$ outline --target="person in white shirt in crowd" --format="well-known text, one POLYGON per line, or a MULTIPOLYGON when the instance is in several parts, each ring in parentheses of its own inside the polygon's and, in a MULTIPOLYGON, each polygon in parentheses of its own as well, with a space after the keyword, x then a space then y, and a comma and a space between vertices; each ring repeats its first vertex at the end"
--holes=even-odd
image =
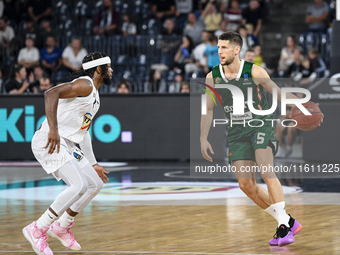
POLYGON ((124 23, 122 25, 122 29, 121 29, 124 36, 131 35, 135 35, 137 32, 137 27, 133 20, 133 15, 130 13, 125 13, 123 17, 124 23))
POLYGON ((241 50, 239 54, 240 59, 243 59, 247 50, 250 48, 248 44, 247 37, 247 30, 244 25, 240 26, 239 25, 238 32, 242 38, 243 42, 243 44, 241 50))
POLYGON ((21 65, 25 67, 26 68, 32 68, 36 65, 37 65, 40 58, 40 54, 38 49, 35 47, 34 46, 35 42, 33 38, 29 36, 27 36, 25 42, 26 47, 21 49, 19 52, 18 58, 17 60, 19 65, 21 65))
POLYGON ((74 70, 80 70, 82 67, 82 61, 84 57, 88 54, 86 49, 84 48, 83 47, 80 38, 74 37, 71 42, 64 50, 62 54, 62 61, 64 66, 73 71, 74 70))
POLYGON ((286 40, 286 45, 282 48, 278 65, 278 69, 280 76, 284 76, 284 73, 288 71, 289 66, 293 64, 294 62, 294 51, 297 45, 296 42, 295 36, 291 35, 289 35, 286 40))
POLYGON ((208 31, 203 31, 201 37, 202 43, 201 43, 195 47, 193 51, 192 56, 194 60, 194 63, 189 63, 185 65, 185 73, 200 71, 204 72, 204 66, 206 66, 207 62, 207 60, 204 54, 204 53, 209 42, 209 35, 210 35, 208 31))
POLYGON ((10 26, 7 25, 7 18, 5 17, 0 17, 0 55, 2 55, 2 53, 5 49, 7 55, 11 54, 10 53, 12 40, 13 40, 15 36, 14 29, 10 26))

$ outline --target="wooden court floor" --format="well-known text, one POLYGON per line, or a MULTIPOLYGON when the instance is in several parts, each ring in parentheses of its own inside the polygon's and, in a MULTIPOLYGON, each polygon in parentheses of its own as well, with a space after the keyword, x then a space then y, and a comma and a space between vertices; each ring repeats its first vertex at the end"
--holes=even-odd
MULTIPOLYGON (((268 242, 275 231, 276 223, 274 219, 254 205, 110 205, 90 204, 76 219, 73 231, 77 240, 82 246, 82 252, 69 252, 57 241, 50 238, 49 244, 55 254, 149 254, 206 254, 287 254, 291 255, 310 254, 340 254, 340 205, 294 205, 288 206, 288 210, 303 226, 303 230, 295 237, 295 243, 285 247, 269 247, 268 242)), ((47 207, 46 205, 17 205, 9 203, 0 205, 0 254, 35 254, 21 232, 23 227, 39 217, 47 207)))

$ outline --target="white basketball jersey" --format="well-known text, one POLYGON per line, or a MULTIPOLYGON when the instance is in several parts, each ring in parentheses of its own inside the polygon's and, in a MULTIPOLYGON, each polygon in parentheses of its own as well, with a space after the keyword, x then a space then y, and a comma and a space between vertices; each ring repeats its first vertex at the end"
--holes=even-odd
MULTIPOLYGON (((79 79, 86 79, 90 81, 93 87, 92 93, 86 97, 77 97, 71 98, 59 99, 57 111, 58 131, 60 136, 65 138, 73 142, 78 143, 84 139, 84 136, 90 127, 93 118, 97 112, 99 108, 100 104, 99 98, 99 94, 93 83, 92 79, 88 76, 82 76, 72 81, 72 82, 79 79)), ((46 118, 41 127, 41 132, 49 132, 49 126, 46 118)))

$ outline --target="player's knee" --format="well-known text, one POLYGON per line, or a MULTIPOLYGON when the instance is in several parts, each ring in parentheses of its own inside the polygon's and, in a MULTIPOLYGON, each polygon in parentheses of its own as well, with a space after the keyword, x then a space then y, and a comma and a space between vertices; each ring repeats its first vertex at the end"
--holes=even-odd
POLYGON ((103 182, 100 178, 99 180, 97 180, 95 184, 95 188, 93 193, 96 194, 98 194, 102 188, 103 186, 103 182))
POLYGON ((86 180, 83 180, 78 191, 78 195, 81 196, 85 194, 85 193, 88 189, 88 184, 86 180))
POLYGON ((242 191, 248 195, 250 195, 254 193, 255 191, 255 186, 256 186, 253 180, 251 179, 242 179, 238 180, 239 182, 239 186, 242 191))
POLYGON ((90 183, 89 187, 88 192, 92 194, 90 195, 95 195, 99 193, 103 186, 103 183, 101 179, 99 178, 94 180, 92 180, 94 181, 90 183))

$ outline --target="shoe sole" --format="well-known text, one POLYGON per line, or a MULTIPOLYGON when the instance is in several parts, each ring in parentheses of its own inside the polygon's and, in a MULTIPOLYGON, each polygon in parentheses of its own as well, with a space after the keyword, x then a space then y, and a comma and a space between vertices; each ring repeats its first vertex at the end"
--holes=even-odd
POLYGON ((291 241, 293 242, 288 242, 280 243, 278 246, 280 247, 288 245, 292 243, 294 243, 295 240, 291 241))
MULTIPOLYGON (((300 223, 299 226, 294 230, 293 235, 294 236, 299 233, 302 229, 302 225, 300 223)), ((269 244, 272 246, 281 246, 279 247, 284 246, 289 244, 291 243, 288 243, 283 245, 275 244, 269 244)))
POLYGON ((22 232, 24 236, 31 245, 34 251, 39 255, 45 255, 45 254, 41 252, 36 248, 32 242, 30 237, 27 232, 26 228, 27 227, 23 228, 22 232))
MULTIPOLYGON (((70 246, 58 236, 55 234, 49 229, 47 232, 48 235, 53 238, 59 240, 64 247, 68 248, 70 246)), ((82 249, 78 249, 70 247, 69 250, 71 250, 78 251, 82 249)))

